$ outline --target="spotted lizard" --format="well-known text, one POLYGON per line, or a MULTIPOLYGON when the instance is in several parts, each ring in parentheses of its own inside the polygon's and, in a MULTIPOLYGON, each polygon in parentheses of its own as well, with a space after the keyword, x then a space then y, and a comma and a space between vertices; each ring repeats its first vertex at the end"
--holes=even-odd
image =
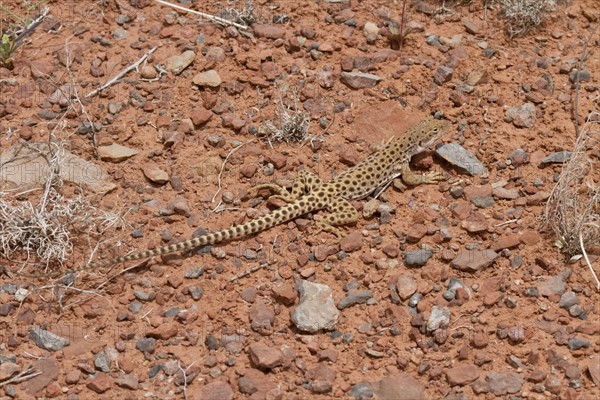
POLYGON ((428 148, 450 129, 451 125, 448 121, 427 117, 411 127, 399 138, 393 138, 364 160, 327 182, 323 182, 317 175, 304 170, 300 171, 293 183, 291 193, 280 185, 264 184, 256 186, 254 190, 269 189, 276 193, 270 197, 284 200, 287 204, 260 217, 241 224, 176 243, 124 256, 114 258, 103 262, 91 263, 80 269, 66 272, 74 272, 110 266, 124 262, 191 249, 201 246, 242 238, 265 230, 311 212, 326 210, 330 212, 315 220, 317 232, 325 231, 335 234, 339 242, 342 235, 337 227, 356 222, 359 214, 350 201, 363 199, 370 194, 383 188, 396 177, 401 176, 405 183, 412 186, 427 183, 433 183, 443 180, 443 175, 435 170, 423 174, 410 171, 409 164, 412 157, 428 148))

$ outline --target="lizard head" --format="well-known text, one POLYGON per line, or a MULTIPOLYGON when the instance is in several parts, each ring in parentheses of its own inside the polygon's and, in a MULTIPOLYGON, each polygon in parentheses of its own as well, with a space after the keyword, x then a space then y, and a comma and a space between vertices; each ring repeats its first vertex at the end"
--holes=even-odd
POLYGON ((414 141, 416 145, 415 154, 422 152, 430 147, 445 134, 450 131, 451 123, 446 120, 439 120, 432 117, 428 117, 423 119, 414 133, 416 137, 414 141))

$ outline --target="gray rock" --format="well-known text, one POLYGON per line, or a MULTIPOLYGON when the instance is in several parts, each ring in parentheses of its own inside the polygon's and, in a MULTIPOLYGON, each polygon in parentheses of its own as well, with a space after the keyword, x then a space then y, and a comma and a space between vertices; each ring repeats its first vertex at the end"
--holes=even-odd
POLYGON ((195 55, 194 51, 188 50, 181 54, 173 56, 169 58, 165 61, 165 65, 166 69, 175 75, 179 75, 186 68, 193 63, 194 59, 195 59, 195 55))
POLYGON ((566 283, 563 277, 559 275, 551 277, 546 277, 544 281, 538 285, 539 293, 543 296, 548 297, 554 295, 561 295, 565 292, 566 288, 566 283))
POLYGON ((466 172, 472 176, 481 176, 486 177, 488 174, 488 170, 474 155, 458 144, 452 143, 448 143, 437 147, 435 151, 437 155, 444 159, 452 165, 466 172))
POLYGON ((29 332, 29 336, 32 341, 39 347, 46 350, 54 352, 55 351, 59 351, 70 344, 70 341, 66 338, 64 338, 44 329, 40 328, 32 328, 29 332))
POLYGON ((537 109, 533 103, 526 103, 521 106, 517 107, 512 107, 508 108, 506 112, 505 117, 506 122, 512 122, 516 127, 521 128, 531 128, 535 125, 537 109))
POLYGON ((373 88, 382 78, 376 75, 367 73, 357 72, 342 72, 340 81, 352 89, 356 89, 373 88))
POLYGON ((451 312, 447 307, 443 307, 433 306, 427 323, 427 329, 429 332, 433 332, 441 327, 445 327, 449 325, 451 312))
POLYGON ((440 66, 434 75, 434 82, 438 85, 440 86, 447 82, 451 80, 453 75, 453 69, 445 66, 440 66))
POLYGON ((365 399, 372 398, 374 395, 371 385, 368 383, 361 383, 354 385, 350 391, 350 396, 357 399, 365 399))
POLYGON ((124 161, 133 156, 139 153, 139 150, 133 149, 120 145, 116 143, 112 143, 111 145, 105 146, 98 146, 98 153, 101 160, 106 161, 117 163, 124 161))
POLYGON ((199 73, 193 77, 193 84, 202 87, 206 86, 211 87, 219 87, 222 81, 218 73, 214 70, 209 70, 204 72, 199 73))
POLYGON ((563 293, 559 302, 559 306, 564 309, 568 309, 575 305, 579 303, 577 296, 574 292, 570 291, 566 291, 568 292, 563 293))
POLYGON ((573 152, 567 151, 558 151, 560 152, 556 152, 552 153, 544 158, 540 163, 540 165, 544 166, 548 164, 557 163, 561 164, 571 159, 572 153, 573 152))
POLYGON ((94 356, 94 364, 97 370, 107 373, 110 371, 110 359, 105 352, 100 352, 94 356))
POLYGON ((567 344, 570 350, 578 350, 582 348, 586 348, 590 346, 591 345, 590 341, 587 340, 583 338, 569 338, 567 344))
POLYGON ((488 384, 489 390, 497 396, 503 396, 507 394, 512 394, 517 393, 521 390, 524 380, 518 373, 514 372, 504 372, 500 373, 492 371, 487 373, 486 377, 486 381, 488 384))
POLYGON ((457 289, 461 288, 467 292, 469 299, 472 299, 473 295, 471 289, 461 280, 455 277, 452 277, 449 282, 448 285, 448 290, 454 294, 455 294, 457 289))
POLYGON ((339 320, 339 311, 335 306, 332 291, 328 286, 303 280, 297 283, 296 288, 300 296, 300 302, 297 308, 291 314, 292 321, 296 327, 302 331, 309 332, 317 332, 322 329, 329 330, 333 329, 339 320))
POLYGON ((431 257, 432 257, 433 253, 430 249, 421 249, 421 250, 405 252, 404 257, 404 262, 406 266, 411 267, 417 267, 424 266, 431 257))
POLYGON ((357 304, 362 304, 366 302, 374 296, 371 290, 351 290, 347 296, 341 299, 338 303, 337 307, 339 311, 357 304))

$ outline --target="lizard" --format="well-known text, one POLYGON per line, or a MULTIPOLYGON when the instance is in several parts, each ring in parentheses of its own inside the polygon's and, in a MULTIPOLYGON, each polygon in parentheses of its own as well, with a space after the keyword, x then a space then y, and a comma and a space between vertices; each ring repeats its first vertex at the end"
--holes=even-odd
POLYGON ((330 213, 315 219, 316 233, 323 231, 335 234, 339 243, 342 235, 337 226, 355 223, 358 219, 358 213, 351 201, 363 199, 373 192, 378 192, 399 175, 405 183, 411 186, 442 181, 444 176, 439 172, 417 173, 410 170, 409 163, 413 156, 429 148, 442 136, 451 129, 450 121, 436 119, 429 116, 409 128, 401 137, 391 139, 362 161, 325 183, 315 174, 302 169, 293 181, 291 193, 284 187, 274 184, 262 184, 255 186, 253 190, 269 189, 275 193, 269 198, 277 198, 286 202, 283 206, 255 219, 217 231, 175 243, 99 262, 89 264, 79 269, 45 274, 45 276, 54 276, 110 266, 125 262, 192 249, 206 245, 243 238, 263 231, 311 212, 326 210, 330 213))

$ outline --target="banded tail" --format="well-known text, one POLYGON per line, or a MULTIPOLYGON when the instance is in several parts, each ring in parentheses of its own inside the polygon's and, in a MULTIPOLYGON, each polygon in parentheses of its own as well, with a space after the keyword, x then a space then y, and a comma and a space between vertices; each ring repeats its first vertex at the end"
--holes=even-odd
POLYGON ((201 246, 237 239, 266 230, 274 226, 287 222, 307 213, 318 210, 323 207, 319 202, 315 201, 314 197, 309 194, 301 197, 288 204, 261 217, 246 222, 242 224, 223 229, 217 232, 210 233, 197 237, 176 243, 124 256, 117 257, 103 262, 91 263, 81 269, 76 270, 72 272, 105 267, 125 262, 147 258, 159 255, 173 253, 178 251, 189 250, 201 246))

